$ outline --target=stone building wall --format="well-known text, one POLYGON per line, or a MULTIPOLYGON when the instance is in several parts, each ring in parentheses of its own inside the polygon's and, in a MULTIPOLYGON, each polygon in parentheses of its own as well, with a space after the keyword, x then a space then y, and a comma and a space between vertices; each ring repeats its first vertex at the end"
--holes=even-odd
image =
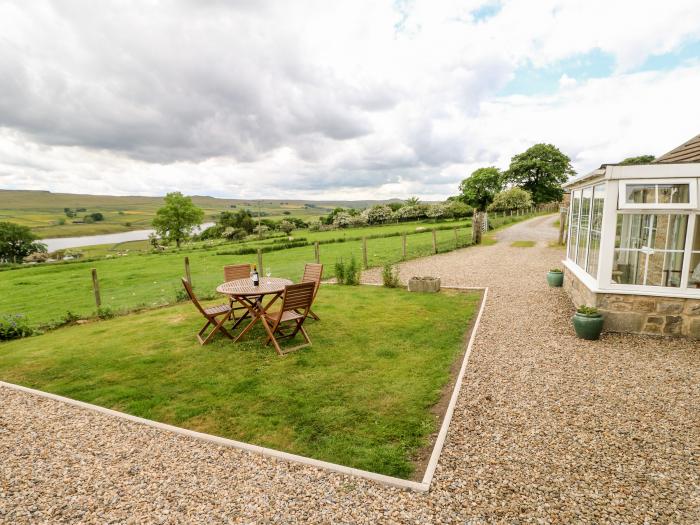
POLYGON ((606 293, 593 293, 569 270, 565 268, 564 287, 575 305, 583 305, 596 306, 604 315, 604 331, 689 337, 695 340, 700 340, 700 299, 673 298, 637 295, 606 293))

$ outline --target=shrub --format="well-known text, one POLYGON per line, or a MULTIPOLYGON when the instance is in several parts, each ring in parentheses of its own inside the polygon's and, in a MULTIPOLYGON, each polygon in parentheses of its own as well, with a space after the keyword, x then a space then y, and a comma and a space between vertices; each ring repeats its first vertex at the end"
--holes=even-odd
POLYGON ((335 272, 338 284, 349 285, 359 285, 361 270, 353 253, 349 262, 345 263, 342 259, 340 261, 336 261, 335 266, 335 272))
POLYGON ((69 310, 68 310, 64 316, 61 321, 63 325, 72 324, 81 319, 81 317, 77 314, 75 314, 69 310))
POLYGON ((512 188, 501 192, 495 196, 493 202, 488 207, 488 211, 505 211, 517 209, 525 209, 532 206, 532 200, 530 192, 517 187, 512 188))
POLYGON ((335 266, 335 273, 338 284, 344 284, 345 278, 345 265, 341 258, 341 260, 340 261, 336 261, 335 266))
POLYGON ((596 315, 599 313, 597 308, 585 305, 582 305, 577 308, 577 313, 589 316, 596 315))
POLYGON ((9 314, 0 316, 0 341, 12 340, 30 336, 34 333, 34 330, 30 327, 26 316, 19 314, 9 314))
POLYGON ((395 288, 399 285, 399 277, 397 268, 393 264, 388 263, 383 266, 382 276, 384 287, 395 288))
POLYGON ((359 285, 360 279, 360 274, 361 270, 359 265, 354 255, 352 255, 350 261, 347 266, 345 272, 345 285, 359 285))
POLYGON ((104 320, 113 318, 116 314, 115 313, 110 307, 104 306, 97 309, 97 317, 104 320))
POLYGON ((549 270, 552 273, 562 273, 562 270, 559 268, 553 268, 549 270))

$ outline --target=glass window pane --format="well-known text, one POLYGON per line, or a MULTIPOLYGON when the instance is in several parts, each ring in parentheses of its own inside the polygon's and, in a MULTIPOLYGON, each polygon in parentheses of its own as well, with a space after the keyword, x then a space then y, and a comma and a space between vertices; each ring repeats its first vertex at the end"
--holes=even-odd
POLYGON ((618 214, 616 241, 616 248, 635 249, 641 248, 642 244, 642 221, 644 216, 640 214, 618 214))
POLYGON ((592 187, 582 189, 582 195, 580 207, 580 217, 578 239, 578 247, 576 259, 576 264, 582 268, 586 267, 586 260, 588 241, 590 230, 590 217, 592 193, 592 187))
POLYGON ((580 196, 581 192, 579 190, 572 192, 571 207, 570 228, 567 252, 567 257, 572 260, 575 260, 576 249, 578 241, 578 224, 579 218, 580 196))
POLYGON ((601 184, 593 188, 593 199, 591 217, 591 226, 589 250, 587 265, 587 272, 591 275, 595 277, 597 274, 600 250, 600 243, 604 204, 605 196, 605 185, 601 184))
POLYGON ((659 203, 669 204, 672 203, 690 203, 689 197, 690 195, 688 184, 658 184, 658 195, 659 203))
POLYGON ((626 187, 626 203, 656 203, 656 184, 628 184, 626 187))
POLYGON ((679 287, 681 282, 685 243, 688 221, 688 215, 672 214, 618 214, 617 222, 616 243, 612 278, 615 283, 652 286, 679 287))
POLYGON ((700 288, 700 252, 693 252, 690 259, 690 268, 689 283, 689 287, 694 288, 700 288))
POLYGON ((640 273, 640 269, 643 270, 644 263, 643 258, 641 252, 637 251, 621 250, 615 250, 612 278, 613 282, 620 284, 642 284, 643 273, 640 273))
POLYGON ((688 286, 692 288, 700 288, 700 215, 696 215, 695 220, 695 229, 692 240, 689 273, 688 286))

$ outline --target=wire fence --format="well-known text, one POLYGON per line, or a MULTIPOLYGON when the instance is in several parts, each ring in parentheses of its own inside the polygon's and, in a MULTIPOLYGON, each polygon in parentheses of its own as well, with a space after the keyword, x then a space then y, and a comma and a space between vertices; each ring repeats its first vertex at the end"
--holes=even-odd
MULTIPOLYGON (((360 266, 369 268, 463 248, 471 244, 471 223, 463 222, 457 225, 446 223, 420 226, 415 230, 331 240, 305 241, 299 244, 269 243, 267 252, 258 247, 243 251, 214 249, 183 252, 134 255, 62 265, 37 265, 16 271, 3 272, 3 278, 0 282, 0 312, 25 314, 33 325, 55 325, 80 317, 87 318, 99 313, 104 316, 172 304, 186 299, 179 278, 186 275, 191 279, 197 293, 204 299, 216 297, 215 287, 223 281, 223 265, 239 263, 257 263, 261 274, 287 278, 296 281, 301 277, 305 263, 317 261, 324 264, 324 279, 333 277, 335 262, 354 257, 360 266)), ((545 208, 490 214, 490 226, 495 228, 550 210, 545 208)))

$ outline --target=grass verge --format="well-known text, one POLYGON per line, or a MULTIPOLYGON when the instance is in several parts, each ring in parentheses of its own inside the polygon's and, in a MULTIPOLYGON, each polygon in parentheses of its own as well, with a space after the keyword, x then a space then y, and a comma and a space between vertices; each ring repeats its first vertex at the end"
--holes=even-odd
POLYGON ((246 340, 235 345, 223 337, 202 348, 193 337, 202 320, 190 304, 152 310, 110 320, 61 328, 49 334, 0 344, 0 379, 174 425, 406 479, 413 474, 416 459, 436 428, 438 419, 432 411, 450 377, 451 366, 463 350, 465 332, 478 307, 480 294, 445 291, 439 294, 415 294, 396 288, 323 286, 314 309, 323 320, 306 324, 314 346, 281 358, 269 347, 262 347, 263 331, 258 326, 246 340), (386 305, 391 303, 391 315, 387 315, 386 305))

